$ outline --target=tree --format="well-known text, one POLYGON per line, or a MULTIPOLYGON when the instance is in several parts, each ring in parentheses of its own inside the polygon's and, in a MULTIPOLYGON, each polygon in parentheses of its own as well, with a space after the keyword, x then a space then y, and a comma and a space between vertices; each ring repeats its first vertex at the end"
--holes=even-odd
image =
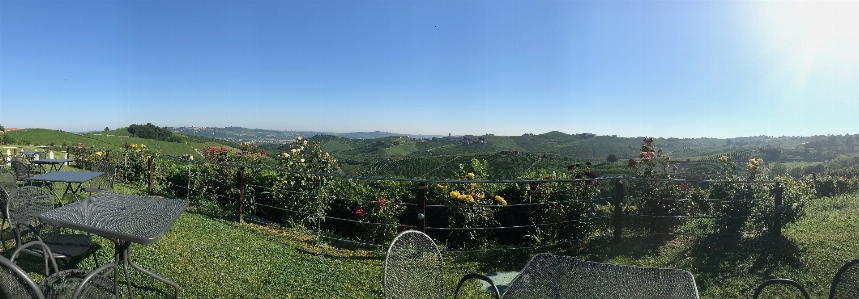
POLYGON ((110 130, 109 127, 105 127, 104 130, 106 132, 110 130))
POLYGON ((607 158, 607 162, 609 162, 613 163, 618 161, 618 159, 616 155, 614 154, 609 154, 607 158))

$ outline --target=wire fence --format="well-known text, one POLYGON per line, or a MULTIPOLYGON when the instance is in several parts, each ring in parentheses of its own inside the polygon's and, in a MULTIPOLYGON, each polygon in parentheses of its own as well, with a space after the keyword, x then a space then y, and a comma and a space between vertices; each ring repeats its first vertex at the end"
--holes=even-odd
MULTIPOLYGON (((578 179, 481 180, 477 179, 433 180, 375 177, 301 171, 267 165, 250 165, 196 161, 180 157, 158 156, 141 156, 132 151, 103 151, 103 157, 113 157, 119 168, 118 179, 156 195, 186 198, 199 208, 238 220, 304 231, 326 241, 371 248, 384 248, 399 231, 413 229, 424 231, 436 240, 445 251, 465 252, 495 250, 537 250, 555 248, 598 238, 621 239, 642 236, 737 236, 766 233, 780 234, 785 218, 785 210, 782 181, 741 181, 657 179, 629 177, 610 177, 578 179)), ((85 168, 88 160, 73 157, 77 168, 85 168)), ((96 149, 85 149, 76 153, 84 157, 92 156, 96 149)))

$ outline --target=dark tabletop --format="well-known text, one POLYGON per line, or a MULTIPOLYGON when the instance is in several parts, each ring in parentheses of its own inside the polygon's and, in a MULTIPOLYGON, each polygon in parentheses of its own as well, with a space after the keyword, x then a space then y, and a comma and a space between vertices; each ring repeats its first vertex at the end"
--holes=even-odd
POLYGON ((41 214, 38 219, 45 223, 90 232, 107 238, 116 239, 142 244, 151 244, 158 241, 187 207, 189 203, 187 200, 112 193, 101 193, 90 197, 41 214))
POLYGON ((82 183, 104 174, 104 172, 76 172, 62 171, 58 171, 27 178, 27 180, 34 181, 62 182, 73 183, 82 183))
POLYGON ((71 159, 38 159, 40 160, 35 160, 29 161, 33 164, 58 164, 75 161, 71 159))

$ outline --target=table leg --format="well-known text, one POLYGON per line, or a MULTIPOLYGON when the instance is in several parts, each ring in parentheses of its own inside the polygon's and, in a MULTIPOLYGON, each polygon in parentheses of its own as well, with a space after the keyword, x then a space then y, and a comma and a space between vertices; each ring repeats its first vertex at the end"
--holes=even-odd
MULTIPOLYGON (((131 242, 128 242, 116 240, 114 241, 117 260, 117 264, 122 263, 124 270, 129 293, 129 298, 133 299, 132 287, 128 270, 128 266, 129 264, 135 269, 153 278, 173 287, 175 291, 174 297, 179 299, 179 288, 178 284, 155 273, 133 262, 130 255, 130 248, 131 242)), ((115 287, 118 283, 118 280, 115 280, 115 287)), ((118 291, 117 293, 117 299, 118 297, 118 291)))

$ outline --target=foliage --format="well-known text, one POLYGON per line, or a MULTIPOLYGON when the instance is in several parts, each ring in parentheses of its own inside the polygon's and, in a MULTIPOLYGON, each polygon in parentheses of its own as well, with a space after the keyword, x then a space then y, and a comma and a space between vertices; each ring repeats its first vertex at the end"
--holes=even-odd
POLYGON ((435 196, 436 201, 454 207, 447 212, 447 227, 456 228, 479 228, 475 230, 452 230, 447 237, 450 246, 458 248, 474 248, 488 245, 491 237, 491 231, 484 228, 495 227, 499 225, 495 215, 497 211, 507 205, 506 199, 499 194, 498 184, 481 184, 473 181, 486 179, 488 175, 488 164, 484 161, 472 159, 470 164, 460 164, 458 180, 447 183, 438 183, 430 189, 434 191, 430 196, 435 196))
POLYGON ((136 137, 148 139, 152 139, 161 141, 174 142, 182 142, 181 138, 174 136, 172 131, 166 128, 158 127, 150 123, 145 124, 147 125, 138 125, 134 124, 130 125, 127 129, 128 133, 136 137))
POLYGON ((690 184, 679 184, 666 180, 675 178, 678 167, 670 164, 672 159, 663 152, 662 148, 656 148, 653 144, 654 138, 644 138, 640 148, 639 159, 632 158, 628 159, 628 167, 633 170, 634 176, 639 179, 631 181, 629 191, 632 196, 629 205, 635 207, 640 215, 647 217, 643 220, 651 232, 664 233, 672 229, 681 223, 679 216, 688 215, 694 207, 690 201, 678 201, 678 199, 691 198, 701 198, 700 189, 690 184))
POLYGON ((300 137, 290 144, 287 151, 282 153, 278 158, 279 171, 276 179, 272 185, 272 204, 278 207, 282 207, 286 212, 280 214, 276 220, 298 226, 304 226, 321 221, 325 211, 330 208, 330 204, 333 199, 331 187, 331 177, 325 174, 331 173, 336 167, 336 159, 328 153, 322 151, 320 144, 316 142, 310 143, 300 137))

